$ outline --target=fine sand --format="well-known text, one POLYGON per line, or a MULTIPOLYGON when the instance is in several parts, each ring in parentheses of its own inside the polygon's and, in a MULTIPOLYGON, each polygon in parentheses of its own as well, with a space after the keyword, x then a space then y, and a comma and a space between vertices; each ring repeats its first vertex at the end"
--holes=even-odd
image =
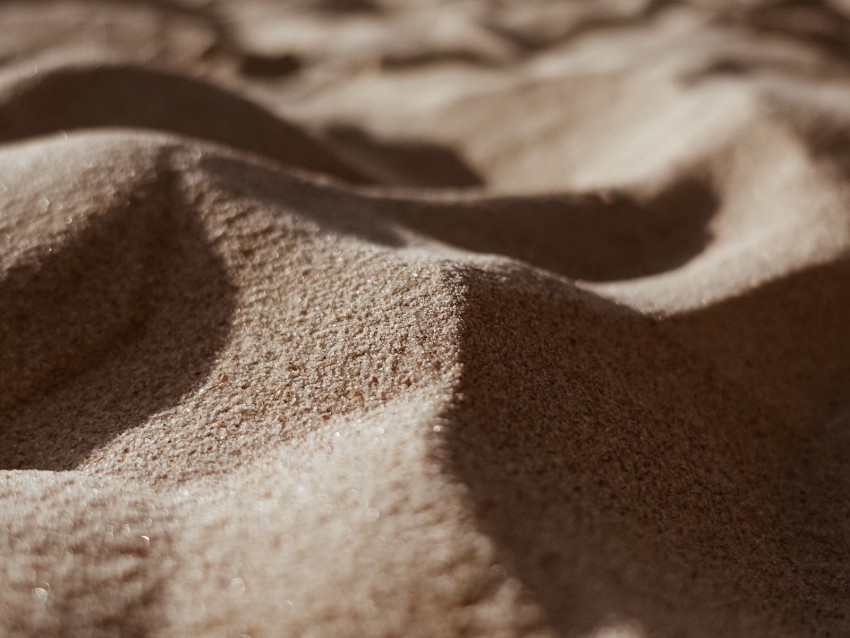
POLYGON ((0 636, 181 636, 698 638, 850 636, 850 25, 850 3, 805 1, 315 0, 210 2, 0 1, 0 636))

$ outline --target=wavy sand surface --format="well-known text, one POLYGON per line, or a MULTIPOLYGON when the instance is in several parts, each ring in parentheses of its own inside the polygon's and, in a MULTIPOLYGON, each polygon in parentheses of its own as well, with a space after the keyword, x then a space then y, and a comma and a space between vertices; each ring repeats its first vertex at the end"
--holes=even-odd
POLYGON ((0 2, 0 636, 564 636, 582 638, 850 636, 850 187, 850 22, 839 2, 473 1, 103 2, 0 2))

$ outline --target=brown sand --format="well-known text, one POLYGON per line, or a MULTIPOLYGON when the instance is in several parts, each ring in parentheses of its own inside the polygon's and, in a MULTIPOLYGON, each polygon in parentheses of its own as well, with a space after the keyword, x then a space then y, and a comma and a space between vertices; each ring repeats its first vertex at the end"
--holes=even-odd
POLYGON ((0 7, 0 636, 564 636, 582 638, 849 636, 850 632, 850 153, 850 20, 845 3, 617 1, 318 1, 112 2, 20 0, 0 7))

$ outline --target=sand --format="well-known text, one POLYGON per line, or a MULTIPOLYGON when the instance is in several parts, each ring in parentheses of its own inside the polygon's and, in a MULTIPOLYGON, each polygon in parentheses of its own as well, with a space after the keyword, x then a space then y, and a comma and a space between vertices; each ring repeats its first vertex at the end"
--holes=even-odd
POLYGON ((850 636, 850 154, 850 9, 845 2, 495 1, 312 0, 211 2, 28 0, 0 4, 0 637, 37 636, 446 636, 610 638, 850 636))

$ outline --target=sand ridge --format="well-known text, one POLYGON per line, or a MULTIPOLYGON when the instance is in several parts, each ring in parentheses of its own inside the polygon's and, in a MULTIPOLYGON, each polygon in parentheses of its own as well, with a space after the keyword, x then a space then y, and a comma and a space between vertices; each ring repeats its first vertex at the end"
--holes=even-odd
POLYGON ((755 3, 746 10, 694 2, 575 3, 399 2, 83 2, 0 2, 0 24, 16 25, 15 37, 0 43, 0 424, 0 636, 694 636, 829 636, 850 632, 848 421, 848 271, 846 62, 838 46, 847 22, 837 3, 755 3))

